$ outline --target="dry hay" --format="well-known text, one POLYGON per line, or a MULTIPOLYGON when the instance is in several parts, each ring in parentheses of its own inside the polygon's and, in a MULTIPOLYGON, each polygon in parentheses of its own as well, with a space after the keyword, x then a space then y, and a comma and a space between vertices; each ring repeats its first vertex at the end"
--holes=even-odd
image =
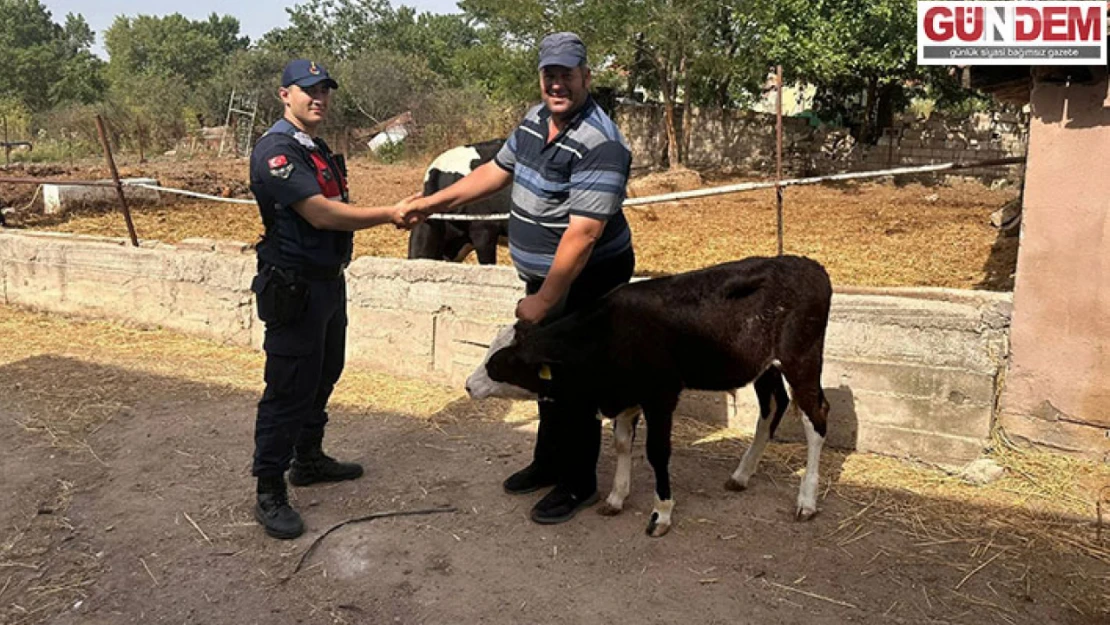
MULTIPOLYGON (((85 436, 102 426, 108 417, 134 405, 150 389, 136 388, 126 376, 127 372, 145 374, 165 392, 172 393, 177 389, 194 389, 199 382, 215 392, 261 392, 264 354, 191 337, 168 330, 34 313, 0 305, 0 336, 20 336, 0 354, 0 366, 13 373, 4 392, 18 403, 35 403, 37 419, 26 427, 41 427, 59 447, 86 449, 85 436), (82 373, 71 364, 74 360, 119 370, 121 375, 82 373)), ((351 370, 344 373, 343 382, 335 388, 332 401, 353 412, 402 414, 426 420, 441 419, 482 418, 483 407, 491 412, 508 413, 508 402, 461 402, 459 390, 384 374, 351 370)))
POLYGON ((685 168, 656 172, 632 179, 628 185, 628 196, 634 198, 699 189, 705 186, 703 179, 697 171, 685 168))
MULTIPOLYGON (((915 183, 901 186, 869 182, 788 188, 785 197, 785 248, 788 253, 809 255, 826 265, 836 285, 883 286, 928 286, 1001 290, 1012 289, 1018 239, 1000 235, 990 224, 990 214, 1018 195, 1015 189, 993 190, 975 183, 928 186, 915 183)), ((626 211, 634 235, 640 275, 670 274, 748 256, 776 253, 775 191, 763 190, 631 208, 626 211)), ((254 242, 262 230, 256 207, 166 197, 162 206, 135 208, 134 218, 139 237, 173 243, 192 236, 254 242)), ((367 203, 392 203, 421 188, 422 167, 380 165, 356 158, 351 164, 352 197, 367 203)), ((127 236, 119 213, 101 210, 56 217, 20 213, 10 220, 14 226, 118 237, 127 236)), ((354 254, 402 258, 407 255, 407 233, 384 226, 356 233, 354 254)), ((242 160, 191 163, 195 170, 212 169, 217 183, 206 182, 201 186, 221 186, 246 177, 246 164, 242 160)), ((198 176, 162 164, 133 169, 133 173, 163 178, 198 176), (159 177, 160 169, 174 170, 159 177)), ((674 174, 667 172, 632 181, 632 188, 654 178, 697 176, 695 172, 674 174)), ((500 249, 499 264, 509 264, 507 250, 500 249)), ((709 185, 727 184, 733 180, 712 180, 709 185)))
MULTIPOLYGON (((8 527, 0 549, 0 596, 7 600, 0 605, 0 622, 18 625, 37 622, 77 605, 88 597, 87 591, 95 584, 103 568, 88 539, 77 534, 68 516, 74 485, 68 481, 56 480, 37 489, 40 496, 36 509, 21 509, 25 520, 15 527, 8 527), (60 549, 54 537, 62 533, 70 543, 66 549, 60 549)), ((22 504, 9 499, 6 505, 12 506, 22 504)))
MULTIPOLYGON (((10 593, 0 607, 0 622, 13 623, 36 622, 46 615, 59 613, 87 597, 87 590, 99 576, 101 565, 86 537, 76 534, 68 516, 74 484, 45 475, 34 487, 34 497, 18 499, 13 491, 6 492, 6 505, 19 516, 15 526, 4 528, 0 545, 0 596, 10 593), (70 543, 66 549, 59 549, 55 537, 61 535, 70 543)), ((0 366, 4 366, 7 373, 0 382, 0 394, 6 407, 15 413, 33 415, 15 423, 27 432, 38 434, 51 447, 97 456, 84 440, 88 434, 107 421, 121 406, 110 380, 72 380, 56 371, 45 379, 26 379, 20 360, 44 353, 32 345, 37 339, 35 333, 57 324, 47 316, 18 313, 0 306, 0 340, 6 348, 0 353, 0 366), (48 410, 25 412, 19 408, 30 403, 48 406, 48 410), (71 386, 85 382, 94 385, 91 389, 71 386)))
MULTIPOLYGON (((1014 447, 999 432, 988 456, 1006 469, 1003 477, 987 485, 974 485, 935 467, 869 454, 860 454, 826 448, 822 455, 822 499, 832 493, 860 508, 855 514, 841 520, 825 538, 838 548, 850 551, 849 546, 876 532, 889 531, 909 537, 915 550, 909 552, 882 546, 876 553, 858 553, 865 577, 907 565, 929 563, 958 570, 962 581, 951 591, 956 599, 973 604, 975 599, 959 588, 988 566, 1002 566, 1013 572, 1016 585, 1031 583, 1028 574, 1040 554, 1048 552, 1087 556, 1110 566, 1110 530, 1099 527, 1096 511, 1099 500, 1110 488, 1110 465, 1014 447), (935 547, 964 545, 966 558, 938 557, 935 547)), ((679 419, 675 425, 676 449, 694 449, 711 444, 719 459, 737 462, 747 444, 736 430, 720 429, 692 419, 679 419)), ((771 481, 800 481, 805 466, 806 445, 782 442, 767 447, 759 472, 771 481)), ((1083 616, 1104 612, 1110 604, 1110 591, 1101 596, 1060 597, 1083 616)), ((705 451, 690 451, 700 457, 705 451)), ((1000 605, 985 606, 1004 610, 1000 605)))

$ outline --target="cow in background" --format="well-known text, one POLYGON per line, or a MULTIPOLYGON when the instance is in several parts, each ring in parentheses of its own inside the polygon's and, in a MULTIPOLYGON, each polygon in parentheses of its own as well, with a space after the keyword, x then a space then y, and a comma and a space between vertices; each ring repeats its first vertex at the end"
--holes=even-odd
MULTIPOLYGON (((410 233, 408 259, 428 259, 461 262, 471 250, 476 251, 478 262, 484 265, 496 264, 498 238, 507 235, 508 220, 445 220, 432 217, 414 228, 410 233)), ((425 174, 423 194, 427 196, 451 185, 494 157, 504 144, 504 140, 499 139, 452 148, 439 155, 429 166, 425 174)), ((510 209, 511 185, 484 199, 466 205, 451 214, 482 216, 508 213, 510 209)))

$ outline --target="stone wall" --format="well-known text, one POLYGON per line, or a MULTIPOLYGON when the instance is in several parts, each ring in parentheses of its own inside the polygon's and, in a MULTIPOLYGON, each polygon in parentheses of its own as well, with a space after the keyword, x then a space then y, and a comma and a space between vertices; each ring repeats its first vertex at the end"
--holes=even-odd
MULTIPOLYGON (((806 118, 784 117, 784 168, 786 175, 801 177, 847 171, 859 171, 948 162, 970 162, 1025 155, 1029 121, 1022 115, 1007 113, 984 113, 965 119, 947 119, 937 114, 924 121, 909 116, 899 119, 876 145, 858 145, 846 129, 811 126, 806 118)), ((775 115, 748 111, 695 108, 692 114, 690 150, 686 163, 692 169, 720 171, 757 175, 773 175, 775 166, 775 115)), ((632 147, 635 168, 639 171, 663 168, 666 162, 667 142, 662 106, 625 103, 616 108, 616 121, 632 147)), ((1011 167, 961 171, 961 176, 979 177, 988 181, 1002 179, 1019 180, 1019 167, 1011 167)))
MULTIPOLYGON (((956 466, 975 457, 989 441, 999 374, 1008 351, 1009 295, 932 289, 840 290, 834 297, 827 343, 824 383, 832 407, 830 444, 956 466)), ((173 247, 151 241, 136 249, 117 239, 0 230, 0 302, 43 310, 161 326, 231 344, 260 348, 262 335, 249 286, 256 260, 245 244, 194 239, 173 247)), ((485 353, 483 346, 511 317, 515 302, 523 295, 521 283, 510 268, 361 257, 348 270, 349 314, 348 364, 458 387, 485 353)), ((746 388, 737 393, 688 393, 679 411, 716 424, 751 428, 756 414, 753 390, 746 388)), ((788 438, 800 432, 796 419, 786 419, 782 432, 788 438)))

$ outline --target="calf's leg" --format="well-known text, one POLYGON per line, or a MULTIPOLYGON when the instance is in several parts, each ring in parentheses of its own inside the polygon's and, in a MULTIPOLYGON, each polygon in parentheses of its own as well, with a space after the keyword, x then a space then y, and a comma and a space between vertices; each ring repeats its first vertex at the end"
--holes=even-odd
POLYGON ((751 477, 756 470, 767 443, 788 405, 788 400, 780 371, 775 367, 771 367, 758 378, 754 384, 760 406, 760 414, 752 443, 746 451, 739 465, 725 484, 726 489, 734 491, 745 490, 751 477))
POLYGON ((604 504, 598 508, 598 513, 607 516, 612 516, 622 512, 623 504, 630 491, 631 451, 636 419, 640 413, 640 409, 636 407, 622 412, 614 418, 614 445, 617 456, 617 461, 613 484, 613 488, 604 504))
POLYGON ((807 461, 805 473, 800 486, 795 516, 798 521, 810 520, 817 512, 817 492, 819 481, 819 468, 820 454, 826 437, 829 406, 820 384, 821 359, 819 355, 801 364, 795 373, 796 379, 792 378, 791 373, 784 370, 793 389, 795 402, 803 414, 803 421, 807 442, 807 461))
POLYGON ((673 411, 677 403, 677 396, 661 405, 652 407, 644 406, 644 413, 647 426, 647 458, 653 469, 656 480, 655 502, 646 533, 653 537, 661 537, 671 529, 674 504, 669 477, 669 461, 671 453, 671 442, 673 411))

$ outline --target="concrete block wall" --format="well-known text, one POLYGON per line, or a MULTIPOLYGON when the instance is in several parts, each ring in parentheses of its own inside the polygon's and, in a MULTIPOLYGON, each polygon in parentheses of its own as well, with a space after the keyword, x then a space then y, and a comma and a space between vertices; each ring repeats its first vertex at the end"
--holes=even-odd
POLYGON ((4 302, 47 311, 123 320, 164 327, 229 343, 249 345, 254 312, 249 286, 255 264, 253 254, 215 254, 215 241, 201 240, 186 241, 179 247, 146 241, 141 248, 132 248, 127 240, 43 232, 12 234, 0 230, 0 262, 3 266, 4 302))
MULTIPOLYGON (((951 465, 962 464, 978 455, 990 437, 999 374, 1008 352, 1009 295, 935 289, 839 290, 834 298, 826 347, 825 387, 832 409, 829 444, 951 465)), ((249 286, 256 263, 246 244, 195 239, 173 246, 148 241, 136 250, 121 240, 58 234, 0 231, 0 278, 3 302, 44 310, 162 326, 227 343, 260 348, 262 335, 249 286)), ((485 346, 501 326, 512 322, 513 309, 524 289, 512 269, 363 257, 348 267, 349 324, 348 364, 459 387, 485 354, 485 346)), ((736 393, 687 393, 679 412, 714 423, 750 429, 758 412, 750 386, 736 393)), ((801 432, 797 418, 786 418, 779 437, 796 438, 801 432)))

